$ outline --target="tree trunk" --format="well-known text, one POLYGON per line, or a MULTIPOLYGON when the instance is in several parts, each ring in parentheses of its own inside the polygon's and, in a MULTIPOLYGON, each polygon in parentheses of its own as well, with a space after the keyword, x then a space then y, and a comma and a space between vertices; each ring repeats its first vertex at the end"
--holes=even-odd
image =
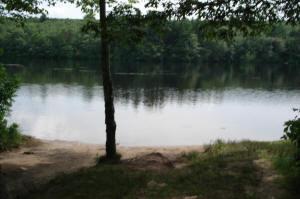
POLYGON ((100 17, 101 39, 101 57, 102 73, 104 93, 105 109, 105 113, 106 135, 106 158, 111 159, 116 158, 116 143, 115 136, 116 128, 116 124, 114 116, 114 102, 113 89, 110 69, 109 50, 109 42, 107 30, 106 7, 106 0, 100 0, 100 17))

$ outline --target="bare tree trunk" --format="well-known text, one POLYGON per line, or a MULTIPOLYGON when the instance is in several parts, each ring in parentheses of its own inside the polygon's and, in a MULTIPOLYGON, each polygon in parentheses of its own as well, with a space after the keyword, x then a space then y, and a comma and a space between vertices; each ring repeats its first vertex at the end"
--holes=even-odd
POLYGON ((101 39, 101 61, 102 69, 103 83, 104 91, 105 109, 105 113, 106 135, 106 158, 111 159, 116 158, 116 142, 115 138, 116 128, 116 124, 114 114, 115 113, 114 106, 114 102, 113 89, 110 69, 109 52, 109 42, 107 30, 106 6, 106 0, 100 0, 100 17, 101 39))

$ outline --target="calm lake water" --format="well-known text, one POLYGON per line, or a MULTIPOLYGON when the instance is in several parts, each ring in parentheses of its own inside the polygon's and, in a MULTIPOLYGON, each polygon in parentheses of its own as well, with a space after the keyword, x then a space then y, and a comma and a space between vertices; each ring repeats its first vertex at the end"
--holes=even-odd
MULTIPOLYGON (((220 66, 201 65, 182 66, 170 65, 166 66, 144 65, 133 66, 129 64, 125 66, 116 65, 113 69, 113 76, 115 88, 115 101, 117 128, 117 143, 128 146, 193 145, 208 143, 219 138, 226 140, 239 140, 243 139, 258 140, 278 140, 282 135, 284 121, 294 117, 292 107, 300 107, 300 73, 297 67, 281 66, 220 66)), ((22 85, 18 92, 11 113, 10 120, 19 123, 24 134, 46 139, 53 139, 103 144, 105 140, 104 107, 101 74, 97 63, 67 62, 63 63, 39 61, 41 62, 22 62, 26 68, 11 71, 22 78, 22 85)))

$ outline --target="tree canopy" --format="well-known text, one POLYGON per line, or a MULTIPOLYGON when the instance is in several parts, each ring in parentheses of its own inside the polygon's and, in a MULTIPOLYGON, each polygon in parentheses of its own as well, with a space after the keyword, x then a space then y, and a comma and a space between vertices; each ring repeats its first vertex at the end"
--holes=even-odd
POLYGON ((54 0, 1 0, 0 3, 0 16, 6 16, 16 18, 22 18, 30 16, 32 14, 39 14, 44 13, 47 11, 40 6, 44 3, 45 3, 49 5, 54 5, 56 1, 54 0))
MULTIPOLYGON (((117 63, 123 64, 140 62, 141 63, 160 63, 168 65, 170 63, 216 63, 239 64, 249 63, 258 64, 262 63, 267 64, 296 64, 300 62, 300 50, 299 46, 300 36, 300 26, 293 26, 282 24, 275 25, 266 32, 254 37, 237 35, 227 42, 221 39, 208 39, 203 36, 204 33, 201 28, 203 24, 195 20, 186 20, 176 21, 172 20, 165 23, 164 28, 167 29, 158 35, 150 26, 144 28, 145 32, 139 42, 136 42, 115 40, 111 42, 111 60, 115 68, 117 63)), ((9 20, 3 20, 3 24, 0 28, 0 48, 5 48, 2 59, 9 59, 18 57, 22 58, 51 59, 99 59, 101 51, 99 47, 101 40, 92 33, 82 33, 80 28, 86 24, 86 20, 56 19, 51 19, 41 20, 37 18, 29 19, 24 22, 24 26, 17 26, 16 22, 9 20)))

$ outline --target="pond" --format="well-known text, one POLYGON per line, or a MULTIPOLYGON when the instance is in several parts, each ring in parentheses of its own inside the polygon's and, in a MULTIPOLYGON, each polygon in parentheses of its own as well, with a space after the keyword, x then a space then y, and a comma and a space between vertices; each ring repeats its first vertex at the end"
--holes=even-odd
MULTIPOLYGON (((117 127, 117 142, 124 146, 169 146, 206 144, 217 139, 232 140, 279 140, 282 135, 284 121, 294 117, 292 108, 300 106, 300 73, 296 66, 229 66, 198 64, 183 66, 172 64, 161 66, 153 64, 117 65, 113 67, 113 78, 115 89, 115 103, 117 127)), ((24 134, 44 139, 74 141, 89 143, 105 144, 104 106, 101 75, 99 63, 89 62, 23 61, 24 68, 9 69, 21 78, 22 82, 13 106, 10 120, 19 124, 21 129, 24 134)))

